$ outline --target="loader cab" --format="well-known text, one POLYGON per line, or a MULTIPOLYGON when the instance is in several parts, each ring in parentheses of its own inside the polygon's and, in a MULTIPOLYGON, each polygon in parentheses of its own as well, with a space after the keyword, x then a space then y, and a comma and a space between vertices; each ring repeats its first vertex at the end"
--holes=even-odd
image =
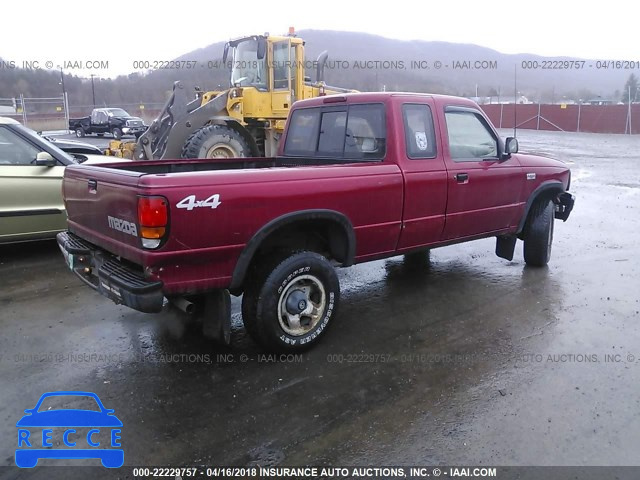
POLYGON ((298 99, 304 98, 304 41, 294 36, 272 36, 266 35, 246 37, 229 42, 225 47, 223 59, 231 68, 230 84, 232 88, 240 89, 244 98, 243 107, 244 117, 255 117, 286 118, 291 105, 298 99))

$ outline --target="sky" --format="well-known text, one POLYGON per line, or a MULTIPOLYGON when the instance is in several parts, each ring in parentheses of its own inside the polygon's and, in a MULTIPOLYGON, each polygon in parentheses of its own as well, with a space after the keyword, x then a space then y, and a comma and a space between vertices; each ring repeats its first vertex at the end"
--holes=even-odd
POLYGON ((326 29, 364 32, 402 40, 431 40, 482 45, 506 53, 531 53, 546 56, 567 56, 601 60, 640 60, 637 31, 637 9, 620 0, 593 3, 538 0, 530 2, 504 1, 455 1, 433 2, 396 0, 389 2, 323 0, 319 2, 281 2, 245 0, 231 2, 184 0, 177 2, 154 2, 143 0, 127 2, 72 2, 23 0, 3 3, 0 33, 0 57, 22 66, 23 61, 36 62, 41 69, 66 64, 65 73, 109 77, 133 72, 136 60, 162 61, 169 60, 196 49, 235 37, 259 33, 284 34, 291 25, 297 29, 326 29), (96 61, 91 68, 87 68, 87 61, 96 61), (124 5, 114 11, 110 6, 124 5))

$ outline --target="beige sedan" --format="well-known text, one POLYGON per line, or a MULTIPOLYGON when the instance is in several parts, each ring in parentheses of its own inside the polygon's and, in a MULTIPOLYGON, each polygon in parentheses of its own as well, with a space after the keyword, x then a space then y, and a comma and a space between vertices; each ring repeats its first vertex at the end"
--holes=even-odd
MULTIPOLYGON (((66 229, 66 213, 61 191, 64 168, 68 165, 78 163, 75 159, 35 133, 12 119, 0 117, 0 244, 54 238, 57 233, 66 229)), ((87 159, 86 163, 113 162, 114 158, 86 155, 87 159)))

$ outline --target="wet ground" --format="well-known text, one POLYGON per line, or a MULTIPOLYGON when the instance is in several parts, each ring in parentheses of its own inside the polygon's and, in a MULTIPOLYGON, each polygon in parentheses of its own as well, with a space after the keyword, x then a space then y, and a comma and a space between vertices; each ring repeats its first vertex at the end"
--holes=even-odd
MULTIPOLYGON (((54 242, 0 247, 0 385, 0 465, 13 465, 17 421, 46 391, 81 390, 94 392, 122 421, 126 465, 390 465, 394 464, 539 465, 637 465, 640 439, 640 180, 640 137, 520 131, 521 150, 557 155, 571 164, 576 207, 568 223, 557 222, 551 264, 542 270, 525 267, 520 243, 512 263, 495 257, 492 239, 434 250, 429 259, 392 258, 339 271, 343 293, 340 313, 321 345, 298 357, 267 358, 244 333, 237 298, 233 303, 232 347, 213 347, 175 315, 147 315, 117 306, 86 287, 67 270, 54 242)), ((0 471, 6 478, 70 478, 69 469, 36 469, 29 472, 12 468, 0 471)), ((95 475, 110 478, 116 475, 101 468, 95 475)))

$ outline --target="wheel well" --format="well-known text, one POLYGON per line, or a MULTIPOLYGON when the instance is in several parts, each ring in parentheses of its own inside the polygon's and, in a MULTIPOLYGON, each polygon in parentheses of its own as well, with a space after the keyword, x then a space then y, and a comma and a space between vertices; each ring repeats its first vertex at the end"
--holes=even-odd
POLYGON ((261 244, 255 256, 258 256, 274 250, 303 250, 312 251, 323 255, 340 263, 344 263, 347 256, 347 247, 348 243, 346 235, 341 226, 330 220, 301 220, 291 224, 282 226, 269 235, 261 244))
POLYGON ((537 201, 546 199, 549 200, 554 200, 557 196, 565 191, 561 182, 550 182, 542 185, 532 193, 526 204, 524 213, 520 221, 517 232, 518 238, 522 239, 525 225, 532 207, 537 201))
POLYGON ((237 262, 230 288, 233 293, 240 293, 246 273, 254 269, 259 262, 266 257, 282 251, 294 251, 303 250, 316 252, 344 266, 352 266, 355 253, 355 236, 349 221, 345 218, 341 221, 336 218, 309 213, 306 218, 298 218, 292 221, 285 221, 278 222, 274 225, 268 225, 255 235, 246 246, 237 262))

